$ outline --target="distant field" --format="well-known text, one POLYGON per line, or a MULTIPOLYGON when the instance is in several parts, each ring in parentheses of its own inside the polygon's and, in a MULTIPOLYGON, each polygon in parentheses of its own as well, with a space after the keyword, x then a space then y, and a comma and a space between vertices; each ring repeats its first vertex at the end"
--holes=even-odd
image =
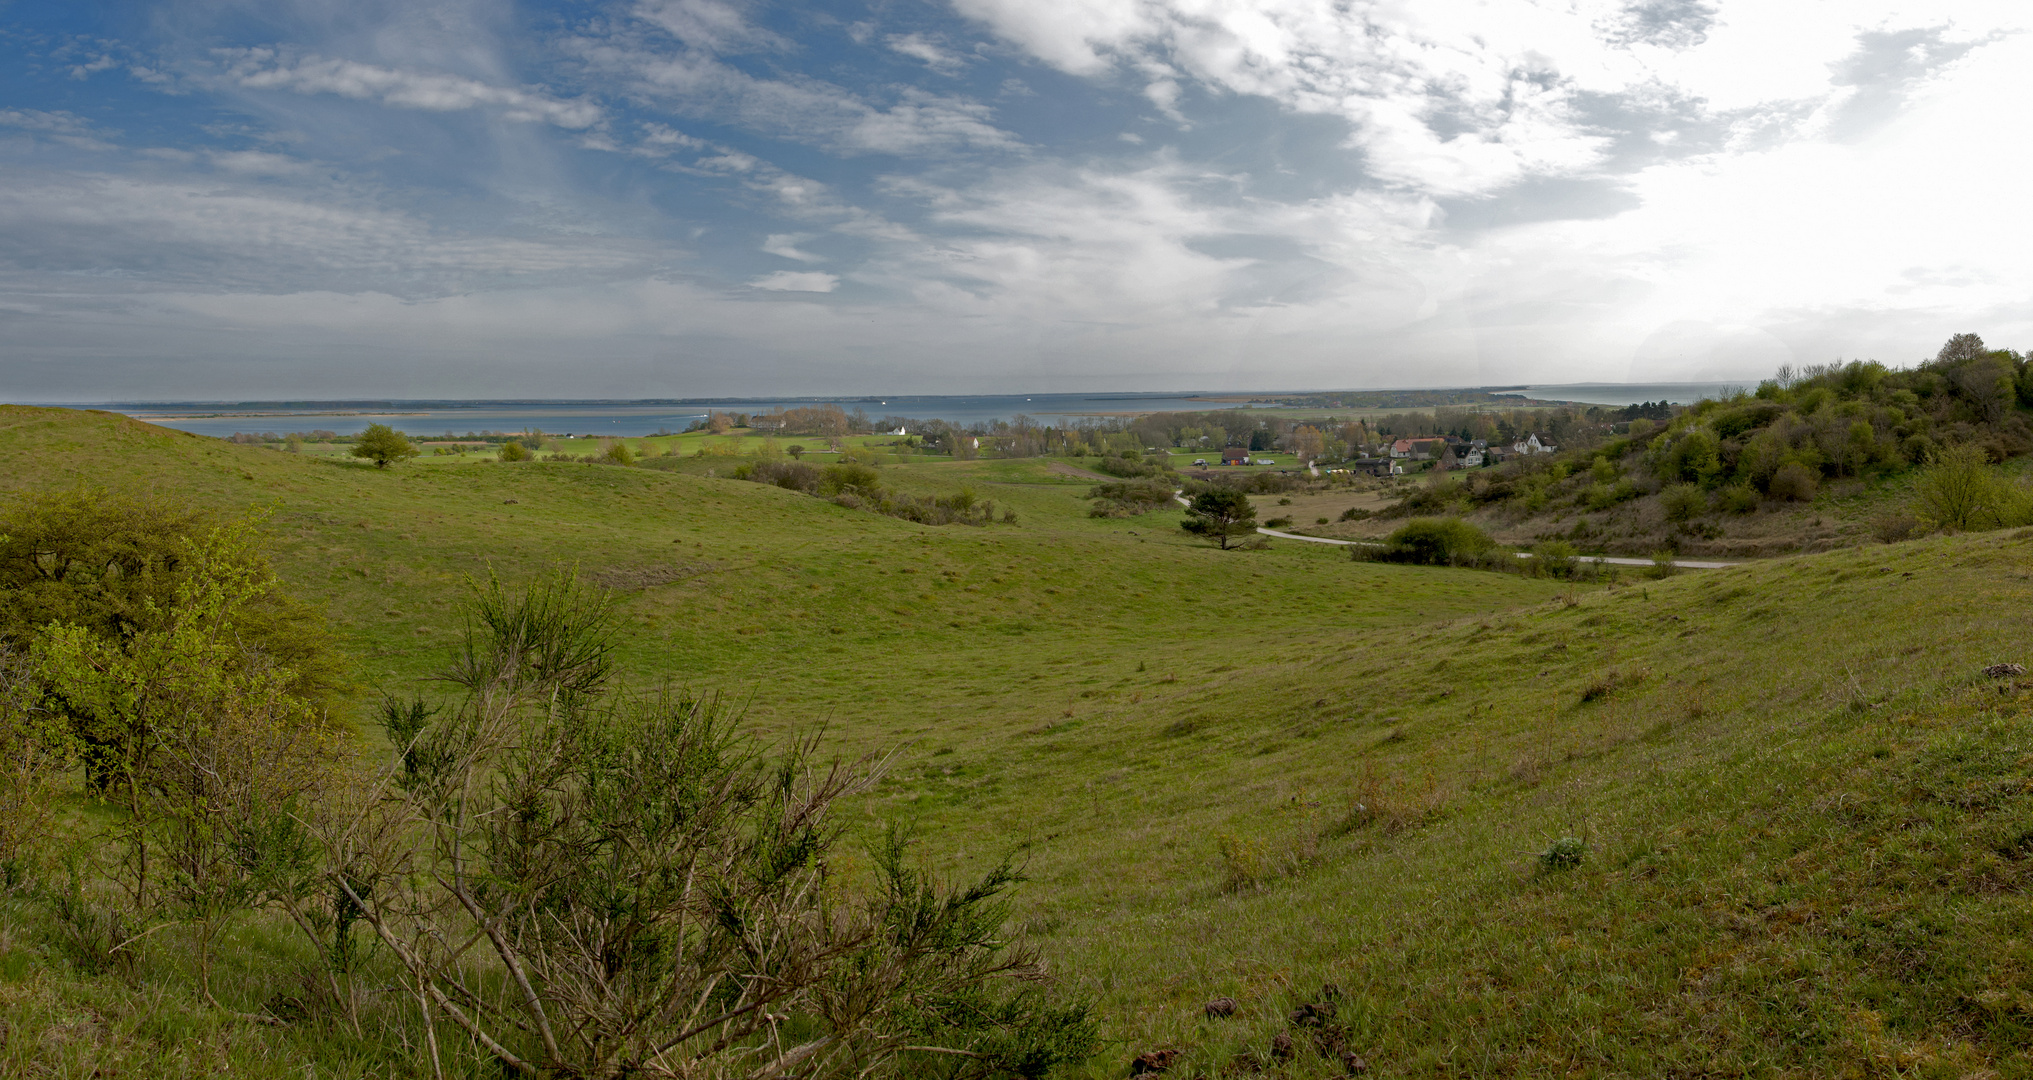
MULTIPOLYGON (((266 512, 276 563, 297 592, 330 613, 372 688, 416 689, 458 634, 458 598, 474 575, 526 576, 560 561, 623 592, 628 671, 723 691, 771 733, 822 724, 837 751, 903 747, 888 783, 861 804, 860 828, 897 818, 922 823, 939 870, 975 868, 1021 844, 1028 863, 1019 921, 1044 944, 1065 990, 1096 1000, 1109 1044, 1083 1075, 1120 1078, 1135 1052, 1179 1047, 1178 1075, 1342 1075, 1303 1040, 1288 1064, 1270 1058, 1271 1037, 1327 981, 1341 987, 1340 1022, 1374 1076, 2028 1075, 2033 1036, 2033 948, 2024 932, 2033 818, 2024 762, 2033 754, 2032 684, 1985 679, 1983 665, 2028 658, 2024 627, 2033 581, 2027 534, 1940 538, 1591 589, 1518 576, 1357 563, 1319 544, 1220 553, 1180 532, 1176 512, 1122 520, 1086 517, 1087 481, 1036 459, 883 465, 884 483, 917 492, 972 489, 1019 514, 1015 525, 924 527, 729 478, 711 458, 685 457, 679 470, 422 458, 383 472, 349 460, 229 445, 101 415, 0 407, 0 452, 13 490, 87 482, 266 512), (1549 870, 1536 856, 1564 836, 1585 845, 1579 867, 1549 870), (1219 994, 1240 1002, 1235 1019, 1203 1020, 1199 1005, 1219 994)), ((355 1075, 395 1073, 389 1043, 246 1025, 189 1004, 171 941, 150 954, 151 991, 69 971, 42 945, 31 909, 0 930, 0 1009, 17 1034, 0 1045, 0 1073, 32 1075, 212 1075, 211 1053, 243 1075, 355 1075)), ((278 978, 251 966, 234 1007, 258 1008, 278 978)), ((1317 496, 1259 513, 1324 516, 1352 499, 1317 496)))

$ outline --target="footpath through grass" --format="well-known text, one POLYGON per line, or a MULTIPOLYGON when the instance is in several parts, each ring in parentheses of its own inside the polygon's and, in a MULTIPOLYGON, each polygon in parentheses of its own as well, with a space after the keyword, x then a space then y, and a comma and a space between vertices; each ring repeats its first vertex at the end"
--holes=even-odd
MULTIPOLYGON (((2026 890, 2033 882, 2033 709, 2022 681, 1984 677, 1984 665, 2027 658, 2024 613, 2033 597, 2033 546, 2023 534, 1931 539, 1581 591, 1516 576, 1355 563, 1311 544, 1225 554, 1187 541, 1171 512, 1117 521, 1085 518, 1085 482, 1021 460, 885 467, 885 484, 916 492, 971 487, 1019 512, 1016 526, 926 528, 727 478, 572 464, 471 465, 379 471, 159 432, 110 417, 15 408, 0 413, 0 445, 17 487, 93 483, 169 491, 224 508, 268 506, 278 565, 300 594, 332 612, 373 685, 404 689, 442 661, 467 575, 522 576, 560 559, 628 593, 626 667, 751 698, 750 715, 771 731, 825 722, 839 751, 907 745, 863 821, 916 820, 938 870, 964 872, 1022 845, 1030 878, 1019 913, 1072 991, 1095 999, 1110 1042, 1088 1074, 1120 1077, 1134 1053, 1175 1048, 1174 1074, 1341 1075, 1347 1050, 1376 1075, 2027 1075, 2033 1010, 2026 890), (1340 988, 1331 1022, 1293 1027, 1291 1010, 1322 999, 1323 982, 1340 988), (1567 836, 1583 844, 1578 866, 1539 856, 1567 836), (1202 1003, 1233 996, 1234 1017, 1203 1019, 1202 1003)), ((299 1074, 404 1075, 401 1029, 366 1036, 250 1026, 191 1006, 176 979, 173 930, 134 981, 69 968, 26 912, 0 940, 0 1007, 19 1018, 0 1071, 124 1075, 299 1074)), ((255 1010, 278 989, 253 962, 229 1004, 255 1010)), ((288 951, 249 926, 248 948, 288 951)))

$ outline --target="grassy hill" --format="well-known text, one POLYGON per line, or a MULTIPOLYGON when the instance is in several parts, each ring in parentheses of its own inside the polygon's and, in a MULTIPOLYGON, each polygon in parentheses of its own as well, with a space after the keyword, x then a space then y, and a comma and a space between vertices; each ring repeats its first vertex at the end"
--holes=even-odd
MULTIPOLYGON (((223 508, 266 507, 276 563, 298 594, 329 611, 372 686, 405 689, 442 660, 465 579, 491 570, 513 579, 561 559, 626 592, 627 668, 751 698, 750 717, 771 731, 822 723, 838 751, 906 745, 862 820, 917 820, 942 871, 976 867, 1021 843, 1029 861, 1019 920, 1044 946, 1065 991, 1095 1000, 1108 1042, 1087 1073, 1120 1077, 1135 1053, 1178 1048, 1173 1074, 1341 1075, 1338 1048, 1361 1054, 1371 1075, 2025 1075, 2033 1031, 2033 954, 2023 929, 2033 858, 2031 683, 1983 676, 1986 664, 2023 660, 2033 558, 2025 533, 1929 539, 1588 590, 1508 575, 1355 563, 1314 544, 1225 553, 1188 541, 1169 513, 1119 520, 1086 518, 1085 479, 1022 460, 885 467, 884 483, 911 491, 974 488, 1019 512, 1016 525, 925 527, 730 478, 576 464, 454 464, 383 471, 179 435, 101 414, 0 408, 0 452, 16 488, 89 483, 164 491, 223 508), (1340 988, 1329 1040, 1289 1020, 1326 982, 1340 988), (1204 1019, 1202 1002, 1233 996, 1234 1017, 1204 1019), (1541 857, 1571 836, 1580 858, 1541 857)), ((397 1005, 377 1031, 254 1025, 196 1004, 168 930, 127 975, 69 967, 40 904, 16 898, 0 921, 0 1073, 81 1075, 414 1075, 397 1005)), ((291 985, 291 946, 249 924, 229 1007, 256 1011, 291 985)))

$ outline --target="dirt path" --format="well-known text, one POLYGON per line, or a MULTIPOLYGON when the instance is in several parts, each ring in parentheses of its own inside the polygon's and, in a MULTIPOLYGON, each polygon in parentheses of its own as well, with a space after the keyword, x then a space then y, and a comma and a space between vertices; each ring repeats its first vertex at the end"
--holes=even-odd
POLYGON ((1119 479, 1105 474, 1079 468, 1058 462, 1050 462, 1047 470, 1052 473, 1086 479, 1102 481, 1113 481, 1119 479))

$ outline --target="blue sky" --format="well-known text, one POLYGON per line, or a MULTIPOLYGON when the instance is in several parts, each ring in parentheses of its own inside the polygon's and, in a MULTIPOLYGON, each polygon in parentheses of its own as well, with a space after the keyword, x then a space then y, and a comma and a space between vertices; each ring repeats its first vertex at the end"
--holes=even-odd
POLYGON ((610 396, 1340 387, 1759 378, 1778 365, 1859 356, 1910 363, 1963 329, 2005 346, 2033 347, 2033 229, 2022 192, 2032 159, 2033 9, 2021 2, 1850 0, 878 0, 814 4, 724 1, 184 0, 90 4, 12 1, 0 16, 0 399, 610 396))

